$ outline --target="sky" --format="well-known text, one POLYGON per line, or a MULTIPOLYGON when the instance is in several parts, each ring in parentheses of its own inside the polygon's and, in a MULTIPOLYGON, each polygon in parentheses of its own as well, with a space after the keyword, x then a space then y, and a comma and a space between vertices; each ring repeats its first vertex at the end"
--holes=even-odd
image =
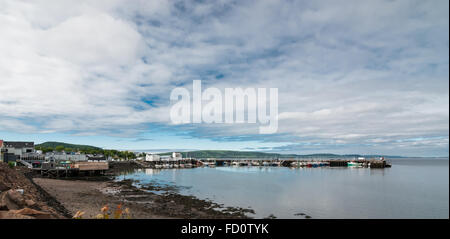
POLYGON ((47 141, 88 144, 106 148, 153 151, 176 150, 219 149, 296 153, 378 154, 410 156, 449 156, 449 2, 445 0, 361 0, 281 1, 277 0, 243 1, 218 0, 214 1, 76 0, 0 0, 0 139, 12 141, 26 140, 41 143, 47 141), (201 80, 203 88, 278 88, 278 131, 273 134, 258 134, 259 124, 173 124, 170 120, 170 93, 176 86, 191 89, 193 80, 201 80))

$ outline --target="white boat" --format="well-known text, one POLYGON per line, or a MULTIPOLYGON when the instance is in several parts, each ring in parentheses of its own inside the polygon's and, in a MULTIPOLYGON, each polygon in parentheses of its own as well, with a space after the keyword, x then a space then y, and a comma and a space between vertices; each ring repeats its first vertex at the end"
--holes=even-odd
POLYGON ((348 162, 347 165, 349 167, 362 167, 362 163, 354 162, 348 162))

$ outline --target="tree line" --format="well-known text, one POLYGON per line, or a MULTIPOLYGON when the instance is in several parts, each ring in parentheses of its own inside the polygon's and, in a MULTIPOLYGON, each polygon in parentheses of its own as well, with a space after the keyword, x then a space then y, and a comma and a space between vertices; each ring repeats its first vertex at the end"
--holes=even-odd
MULTIPOLYGON (((93 148, 91 149, 79 149, 66 147, 59 145, 61 146, 51 147, 46 147, 36 146, 35 148, 36 150, 40 150, 44 153, 53 152, 64 152, 69 153, 76 152, 84 154, 101 155, 103 155, 108 158, 109 157, 123 159, 136 159, 137 155, 133 152, 127 151, 114 150, 104 149, 93 148)), ((143 153, 139 154, 140 157, 145 156, 145 155, 146 154, 143 153)))

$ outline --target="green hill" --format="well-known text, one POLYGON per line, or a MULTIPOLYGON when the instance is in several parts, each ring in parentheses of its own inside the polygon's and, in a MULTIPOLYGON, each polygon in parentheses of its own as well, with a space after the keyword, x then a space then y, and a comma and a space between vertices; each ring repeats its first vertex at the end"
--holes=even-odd
MULTIPOLYGON (((182 152, 180 153, 184 156, 182 157, 204 158, 268 158, 291 157, 295 157, 297 156, 292 154, 286 155, 288 154, 268 153, 248 151, 242 151, 220 150, 200 150, 198 151, 182 152)), ((167 153, 160 154, 163 155, 170 155, 171 153, 169 152, 167 153)))
MULTIPOLYGON (((250 151, 243 151, 221 150, 199 150, 197 151, 181 152, 183 157, 204 158, 306 158, 304 159, 313 158, 353 158, 362 156, 367 158, 378 157, 383 155, 364 155, 354 154, 342 155, 326 153, 314 154, 307 154, 303 155, 297 154, 289 154, 269 153, 250 151)), ((161 155, 171 155, 171 151, 166 153, 162 153, 161 155)), ((396 157, 401 157, 399 156, 384 156, 392 158, 396 157)))
POLYGON ((67 143, 50 141, 51 142, 43 142, 45 143, 35 145, 35 148, 52 148, 54 149, 59 146, 63 146, 65 148, 69 148, 75 150, 87 151, 88 150, 101 150, 101 148, 93 146, 87 145, 83 145, 71 144, 67 143))

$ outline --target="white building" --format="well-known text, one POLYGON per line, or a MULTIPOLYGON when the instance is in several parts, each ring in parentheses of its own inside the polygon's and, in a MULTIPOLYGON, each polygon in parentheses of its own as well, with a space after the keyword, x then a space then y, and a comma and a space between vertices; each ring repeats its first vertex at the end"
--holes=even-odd
POLYGON ((10 161, 14 161, 27 158, 29 155, 34 154, 34 142, 25 142, 5 141, 1 141, 0 149, 1 155, 2 155, 0 159, 6 162, 10 161))
POLYGON ((47 153, 46 155, 46 159, 48 159, 52 158, 57 161, 87 161, 88 159, 86 155, 84 154, 75 154, 57 153, 47 153))
POLYGON ((18 142, 8 141, 4 141, 3 144, 3 148, 7 150, 6 151, 7 153, 11 153, 17 156, 22 157, 24 154, 29 153, 33 153, 34 151, 34 142, 18 142))
POLYGON ((182 155, 181 153, 173 152, 172 155, 172 160, 174 161, 178 161, 182 160, 182 155))
POLYGON ((147 154, 145 160, 146 161, 161 161, 161 157, 159 155, 155 154, 147 154))
POLYGON ((172 157, 168 155, 162 155, 164 156, 160 156, 160 161, 172 161, 172 157))

